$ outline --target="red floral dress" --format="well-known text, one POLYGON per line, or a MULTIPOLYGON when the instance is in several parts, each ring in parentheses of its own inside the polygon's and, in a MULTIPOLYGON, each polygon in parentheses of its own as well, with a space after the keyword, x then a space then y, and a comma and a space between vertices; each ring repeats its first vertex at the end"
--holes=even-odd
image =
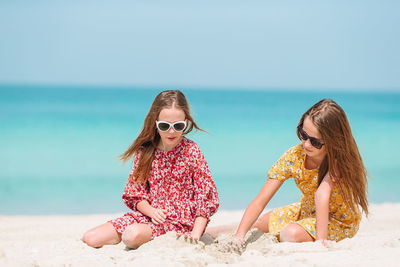
POLYGON ((142 223, 149 224, 152 229, 152 239, 169 231, 174 231, 178 233, 187 233, 191 231, 193 227, 195 219, 200 216, 209 219, 216 211, 219 205, 218 194, 206 161, 200 149, 197 144, 187 138, 183 137, 181 141, 173 150, 166 152, 156 149, 148 181, 146 184, 136 183, 131 179, 140 158, 141 152, 136 153, 134 159, 134 165, 131 172, 122 197, 126 205, 134 211, 125 214, 121 217, 110 221, 119 233, 123 233, 127 226, 136 223, 142 223), (136 207, 137 203, 143 200, 147 200, 153 208, 165 209, 168 211, 167 218, 164 224, 157 224, 152 223, 151 218, 138 211, 136 207))

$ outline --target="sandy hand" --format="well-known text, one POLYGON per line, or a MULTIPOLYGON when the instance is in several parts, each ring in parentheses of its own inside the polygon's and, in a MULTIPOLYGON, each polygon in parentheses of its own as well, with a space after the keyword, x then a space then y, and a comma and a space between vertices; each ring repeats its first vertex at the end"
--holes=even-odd
POLYGON ((325 239, 319 239, 321 240, 316 240, 316 242, 320 242, 324 247, 329 248, 333 247, 336 242, 334 241, 329 240, 325 239))
POLYGON ((244 240, 233 236, 225 236, 227 237, 217 238, 216 242, 218 243, 217 245, 217 249, 221 252, 228 253, 233 252, 238 254, 242 254, 246 248, 244 240))
POLYGON ((190 233, 176 233, 177 239, 183 238, 186 242, 193 244, 197 244, 199 240, 199 237, 195 236, 191 236, 193 235, 190 233))

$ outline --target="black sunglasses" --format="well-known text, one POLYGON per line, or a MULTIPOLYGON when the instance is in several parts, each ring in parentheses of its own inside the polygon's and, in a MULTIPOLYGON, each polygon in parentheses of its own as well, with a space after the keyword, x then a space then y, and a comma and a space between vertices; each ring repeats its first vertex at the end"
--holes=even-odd
POLYGON ((301 126, 297 126, 297 130, 298 136, 300 140, 304 140, 305 141, 309 139, 312 146, 318 149, 321 149, 324 144, 325 143, 321 141, 316 138, 312 137, 311 137, 303 130, 301 126))

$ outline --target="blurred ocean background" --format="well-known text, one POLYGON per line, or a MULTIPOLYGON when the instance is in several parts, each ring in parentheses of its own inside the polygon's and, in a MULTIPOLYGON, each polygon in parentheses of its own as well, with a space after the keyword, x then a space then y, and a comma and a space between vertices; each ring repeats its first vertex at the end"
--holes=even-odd
MULTIPOLYGON (((120 198, 133 162, 123 166, 117 158, 130 144, 139 133, 145 116, 154 98, 161 89, 138 88, 15 86, 2 85, 0 91, 0 214, 69 214, 121 212, 127 210, 120 198)), ((210 133, 197 132, 188 137, 199 144, 207 160, 220 195, 221 209, 244 209, 259 191, 266 180, 266 173, 275 161, 290 147, 300 143, 294 131, 299 118, 310 106, 323 98, 332 98, 346 111, 357 143, 369 173, 369 200, 374 203, 389 202, 400 202, 398 168, 400 164, 399 150, 400 146, 400 94, 395 92, 335 92, 299 91, 205 90, 180 88, 188 98, 195 119, 201 127, 210 133)), ((271 208, 300 200, 300 193, 291 179, 281 188, 267 207, 271 208)))
MULTIPOLYGON (((250 0, 246 1, 226 0, 215 1, 159 0, 96 0, 14 0, 0 2, 0 214, 76 214, 121 212, 126 210, 121 196, 133 162, 122 166, 118 158, 133 141, 140 131, 145 116, 155 96, 164 89, 180 89, 186 94, 198 124, 210 133, 199 132, 188 136, 202 147, 220 194, 221 209, 244 209, 257 194, 266 180, 266 172, 287 149, 299 143, 295 131, 300 116, 312 105, 323 98, 332 98, 342 106, 348 115, 354 135, 369 173, 369 200, 375 203, 400 201, 399 151, 400 147, 400 33, 400 0, 314 0, 294 1, 250 0)), ((267 207, 272 208, 300 200, 300 194, 293 182, 288 180, 267 207)))

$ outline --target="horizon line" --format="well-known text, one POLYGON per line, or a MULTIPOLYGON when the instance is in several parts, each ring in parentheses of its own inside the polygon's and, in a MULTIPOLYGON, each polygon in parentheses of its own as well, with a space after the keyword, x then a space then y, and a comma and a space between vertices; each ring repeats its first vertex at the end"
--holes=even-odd
POLYGON ((275 87, 271 86, 267 87, 256 87, 254 86, 246 88, 241 86, 233 87, 235 86, 209 86, 169 85, 160 85, 120 84, 101 84, 57 83, 4 83, 0 82, 0 89, 4 89, 4 87, 29 87, 36 88, 40 87, 43 88, 64 89, 69 88, 73 90, 86 88, 84 89, 132 90, 202 90, 207 91, 211 90, 222 91, 243 91, 274 92, 278 91, 293 92, 330 92, 359 93, 363 92, 378 93, 400 93, 400 88, 361 88, 363 87, 355 88, 345 88, 323 87, 317 87, 313 86, 307 87, 275 87))

